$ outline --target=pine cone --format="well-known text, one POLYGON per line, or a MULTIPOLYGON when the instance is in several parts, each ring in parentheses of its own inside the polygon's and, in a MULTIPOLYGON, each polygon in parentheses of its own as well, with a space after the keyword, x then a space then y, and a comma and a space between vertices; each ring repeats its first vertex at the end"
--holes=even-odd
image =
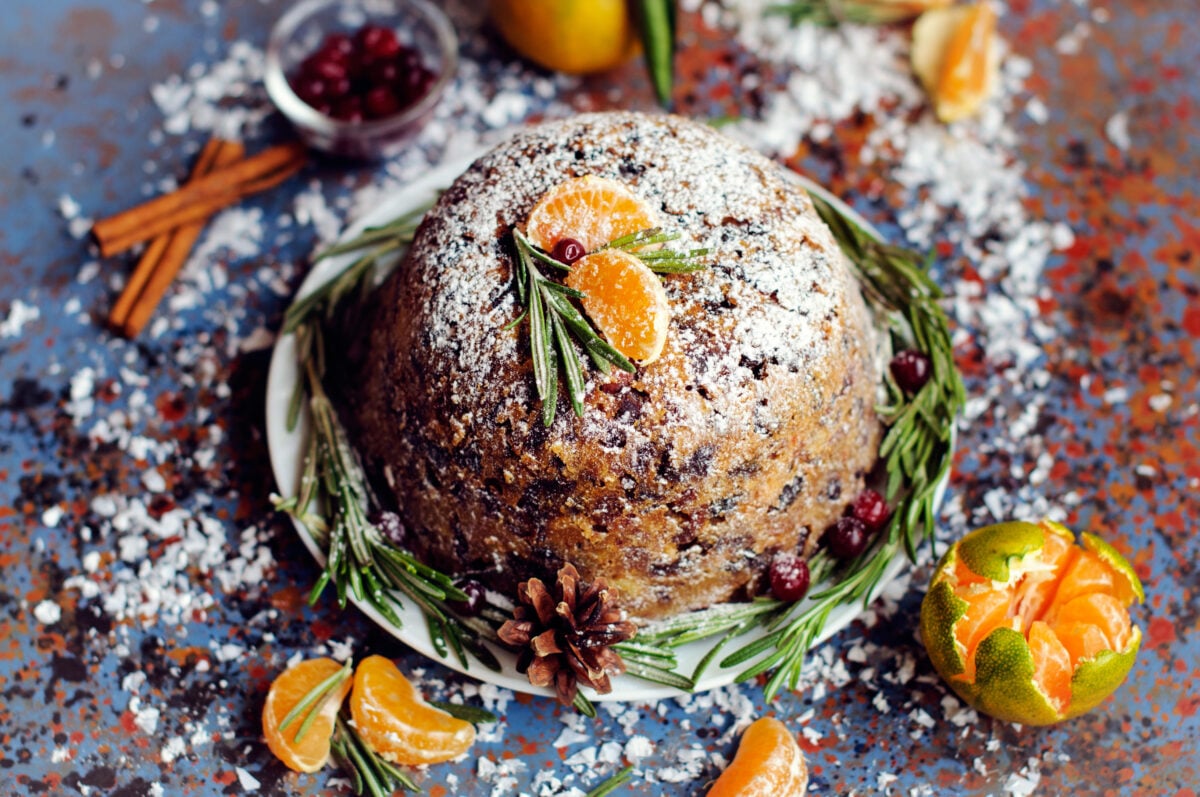
POLYGON ((554 593, 537 577, 521 583, 518 588, 519 605, 514 609, 514 619, 506 621, 498 631, 500 639, 521 651, 518 661, 518 670, 525 673, 534 686, 554 686, 559 702, 571 706, 576 696, 579 681, 603 694, 611 692, 610 676, 625 672, 625 666, 619 655, 608 646, 633 638, 636 626, 625 619, 624 612, 617 606, 618 592, 599 577, 590 586, 581 580, 577 569, 569 563, 559 569, 554 593))

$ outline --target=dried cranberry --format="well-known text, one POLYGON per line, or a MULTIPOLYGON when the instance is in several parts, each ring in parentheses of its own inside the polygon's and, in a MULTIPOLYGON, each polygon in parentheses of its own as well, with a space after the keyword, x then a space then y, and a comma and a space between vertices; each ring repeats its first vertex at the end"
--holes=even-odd
POLYGON ((554 246, 551 255, 554 259, 567 265, 573 264, 585 255, 586 251, 580 242, 571 238, 562 238, 554 246))
POLYGON ((323 52, 319 51, 303 62, 301 69, 303 74, 313 77, 317 77, 331 82, 347 77, 347 71, 346 64, 337 60, 330 59, 323 52))
POLYGON ((347 122, 360 122, 365 118, 363 109, 362 102, 357 96, 345 96, 334 103, 331 115, 336 119, 347 122))
POLYGON ((368 521, 379 530, 388 541, 397 546, 403 546, 407 534, 406 530, 400 517, 396 512, 381 510, 371 514, 368 521))
POLYGON ((807 593, 810 583, 810 572, 807 562, 795 554, 787 553, 779 553, 774 558, 771 564, 769 577, 772 594, 780 601, 793 602, 800 600, 807 593))
POLYGON ((466 579, 455 585, 467 595, 467 601, 455 601, 450 604, 458 613, 468 616, 478 616, 485 602, 485 589, 479 581, 472 579, 466 579))
POLYGON ((890 363, 890 370, 898 386, 908 394, 915 394, 924 386, 930 377, 931 369, 930 359, 924 354, 915 350, 904 350, 895 355, 890 363))
POLYGON ((352 40, 348 35, 337 33, 330 33, 325 38, 318 52, 333 60, 344 62, 348 61, 353 54, 355 48, 352 40))
POLYGON ((367 116, 374 119, 390 116, 400 110, 401 104, 391 89, 385 86, 377 86, 366 93, 363 104, 367 116))
POLYGON ((325 82, 319 78, 309 77, 302 77, 294 82, 293 88, 298 97, 306 103, 315 106, 325 98, 327 89, 325 82))
POLYGON ((435 79, 433 73, 423 67, 418 67, 404 74, 403 83, 403 89, 404 95, 411 104, 416 102, 428 93, 435 79))
POLYGON ((400 51, 401 47, 394 31, 388 28, 377 25, 364 25, 356 35, 356 41, 361 51, 361 55, 370 60, 382 60, 394 56, 400 51))
POLYGON ((871 533, 879 531, 885 524, 890 514, 890 510, 883 496, 874 490, 868 488, 863 490, 856 498, 851 509, 851 516, 861 521, 871 533))
POLYGON ((387 60, 371 64, 366 71, 366 78, 368 82, 377 87, 386 87, 390 88, 395 85, 404 71, 403 65, 396 60, 387 60))
POLYGON ((329 99, 334 100, 349 97, 352 93, 352 83, 350 79, 345 76, 337 80, 331 81, 327 84, 326 95, 329 99))
POLYGON ((839 559, 851 559, 860 555, 866 549, 869 537, 865 524, 860 520, 854 517, 842 517, 831 527, 825 532, 825 544, 832 555, 839 559))

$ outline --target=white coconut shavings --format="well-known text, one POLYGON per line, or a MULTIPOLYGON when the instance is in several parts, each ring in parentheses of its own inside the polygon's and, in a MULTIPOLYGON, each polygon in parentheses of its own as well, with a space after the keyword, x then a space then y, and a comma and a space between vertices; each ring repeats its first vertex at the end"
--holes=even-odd
POLYGON ((0 338, 9 338, 21 336, 26 325, 40 318, 41 313, 39 307, 33 304, 27 304, 19 299, 15 299, 11 304, 7 315, 0 324, 0 338))

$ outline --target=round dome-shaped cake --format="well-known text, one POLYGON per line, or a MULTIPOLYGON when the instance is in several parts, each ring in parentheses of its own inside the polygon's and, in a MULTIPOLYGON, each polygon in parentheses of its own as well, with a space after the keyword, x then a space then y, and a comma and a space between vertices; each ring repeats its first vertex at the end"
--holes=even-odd
POLYGON ((879 379, 871 321, 856 281, 804 190, 778 165, 706 127, 677 117, 603 112, 525 129, 478 160, 444 193, 422 223, 405 260, 375 293, 359 338, 347 348, 342 411, 372 479, 405 520, 408 546, 426 561, 456 576, 471 576, 509 595, 531 575, 549 579, 568 561, 590 580, 601 576, 620 589, 622 604, 634 618, 656 618, 748 595, 779 551, 811 552, 821 532, 846 510, 876 460, 881 427, 874 410, 879 379), (672 314, 662 355, 633 373, 603 373, 583 359, 586 388, 582 418, 575 415, 560 386, 556 419, 544 427, 534 381, 527 319, 513 326, 523 309, 514 287, 514 235, 543 195, 564 181, 587 174, 619 181, 658 212, 680 249, 708 247, 707 269, 662 277, 672 314))

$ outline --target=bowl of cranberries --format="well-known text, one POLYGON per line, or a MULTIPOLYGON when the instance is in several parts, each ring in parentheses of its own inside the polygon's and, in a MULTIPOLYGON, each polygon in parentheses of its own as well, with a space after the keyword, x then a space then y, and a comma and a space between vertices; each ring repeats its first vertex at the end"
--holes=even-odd
POLYGON ((338 155, 372 158, 392 155, 413 137, 430 117, 457 64, 457 40, 451 23, 439 9, 425 0, 305 0, 293 6, 276 24, 267 46, 265 84, 272 101, 293 124, 308 145, 338 155))

